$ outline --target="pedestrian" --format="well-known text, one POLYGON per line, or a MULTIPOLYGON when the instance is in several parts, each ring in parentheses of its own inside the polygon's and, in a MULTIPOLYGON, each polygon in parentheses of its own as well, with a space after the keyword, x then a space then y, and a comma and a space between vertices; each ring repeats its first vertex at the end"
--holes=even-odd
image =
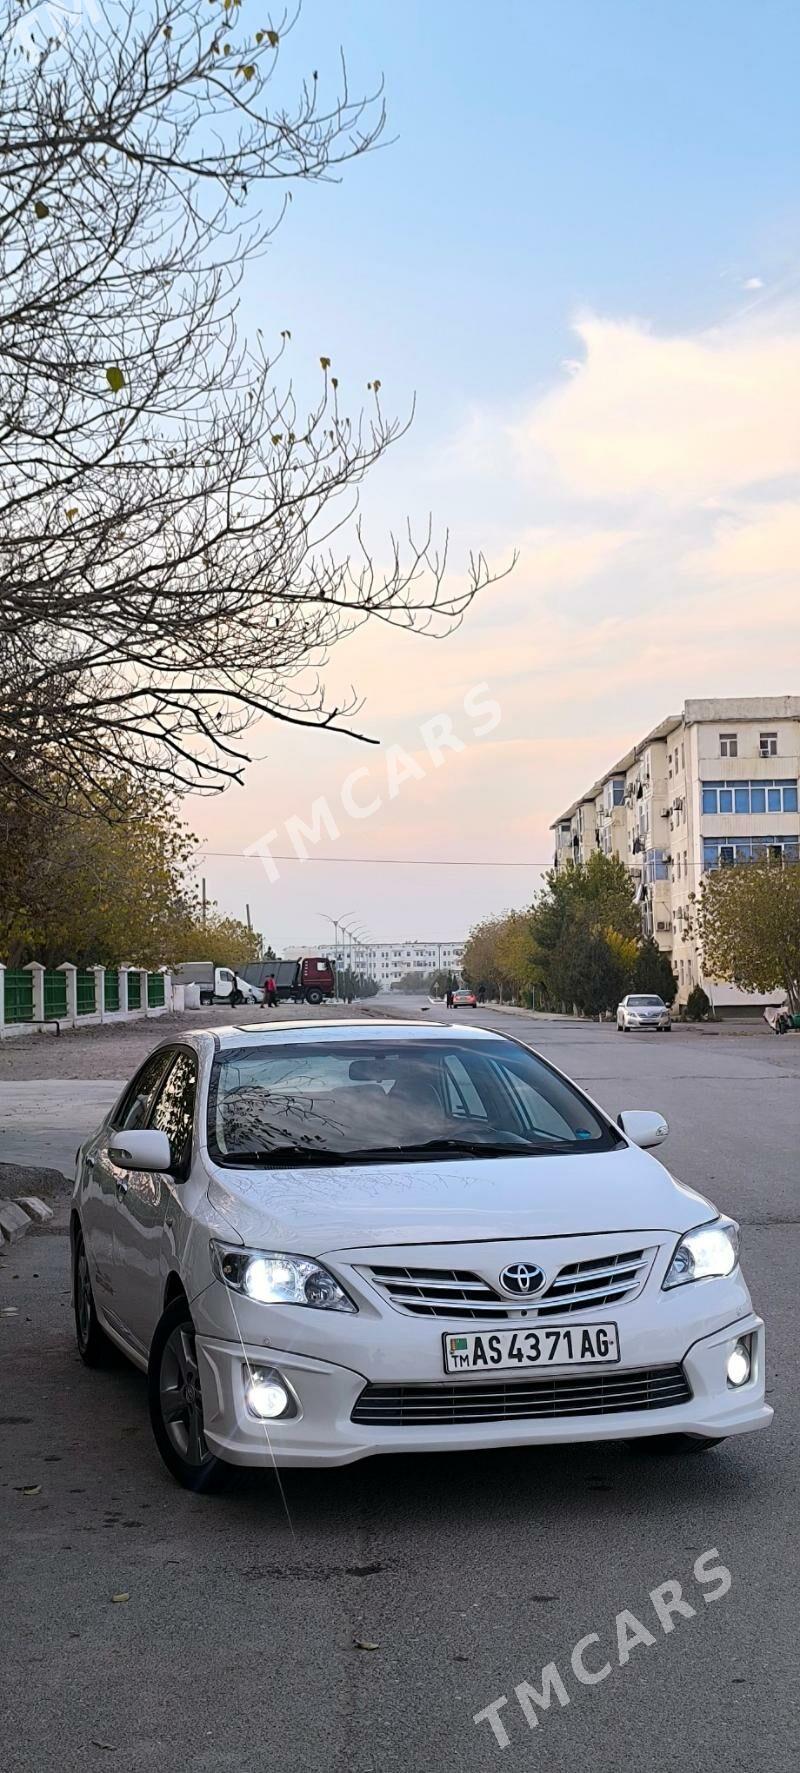
POLYGON ((265 1000, 267 1007, 273 1008, 277 1006, 278 1000, 276 981, 274 976, 271 972, 267 978, 265 985, 265 1000))
POLYGON ((478 1000, 480 1004, 484 1004, 486 1000, 486 986, 481 982, 478 989, 478 1000))
POLYGON ((446 995, 446 1006, 449 1010, 453 1008, 453 991, 450 985, 448 984, 446 995))

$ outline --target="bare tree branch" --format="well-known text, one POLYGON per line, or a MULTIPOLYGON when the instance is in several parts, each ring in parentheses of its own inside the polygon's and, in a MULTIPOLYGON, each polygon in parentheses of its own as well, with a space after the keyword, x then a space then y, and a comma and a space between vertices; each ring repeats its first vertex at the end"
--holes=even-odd
POLYGON ((258 716, 355 733, 360 697, 328 707, 322 676, 335 640, 369 619, 436 636, 450 632, 492 576, 482 554, 471 557, 463 583, 449 577, 446 539, 437 549, 429 520, 422 537, 391 538, 380 566, 365 542, 356 513, 364 478, 407 427, 383 413, 378 380, 367 383, 367 411, 346 413, 328 357, 320 357, 320 392, 312 410, 300 406, 285 375, 288 329, 274 354, 237 334, 237 309, 243 277, 269 248, 293 181, 326 180, 380 142, 385 120, 382 94, 353 99, 343 63, 338 97, 323 99, 314 69, 289 104, 273 101, 281 48, 297 14, 247 34, 236 1, 118 0, 97 30, 78 27, 62 41, 40 38, 34 7, 0 0, 2 104, 0 143, 0 769, 15 781, 59 780, 95 806, 126 766, 167 790, 215 791, 242 776, 246 730, 258 716), (277 213, 265 220, 258 205, 270 181, 281 189, 277 213), (20 52, 19 19, 33 19, 27 51, 20 52))

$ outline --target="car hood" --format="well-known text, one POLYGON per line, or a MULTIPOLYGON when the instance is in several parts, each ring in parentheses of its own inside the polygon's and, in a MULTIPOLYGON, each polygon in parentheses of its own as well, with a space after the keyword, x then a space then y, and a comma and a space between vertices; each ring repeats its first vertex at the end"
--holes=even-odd
POLYGON ((659 1162, 633 1146, 606 1153, 479 1160, 473 1159, 271 1171, 265 1169, 239 1170, 212 1167, 208 1198, 246 1245, 316 1256, 339 1249, 391 1245, 655 1230, 679 1233, 716 1215, 716 1209, 701 1195, 673 1179, 659 1162))

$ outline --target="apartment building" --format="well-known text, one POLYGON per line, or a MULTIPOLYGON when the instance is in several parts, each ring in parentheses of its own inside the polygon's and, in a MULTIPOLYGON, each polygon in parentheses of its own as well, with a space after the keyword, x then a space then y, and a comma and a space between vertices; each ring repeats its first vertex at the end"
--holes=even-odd
MULTIPOLYGON (((358 970, 374 978, 384 990, 411 971, 427 972, 446 970, 460 975, 465 941, 409 940, 400 942, 352 943, 348 940, 340 944, 335 956, 337 967, 343 969, 351 964, 358 970)), ((285 950, 286 958, 298 958, 302 955, 319 951, 319 942, 314 945, 290 946, 285 950)), ((326 952, 334 959, 334 949, 326 948, 326 952)))
POLYGON ((568 860, 585 861, 597 849, 624 862, 633 875, 644 928, 670 956, 679 981, 678 1001, 684 1003, 695 982, 703 985, 719 1011, 763 1004, 776 997, 744 993, 704 975, 697 941, 692 932, 690 899, 705 871, 770 852, 796 862, 800 857, 800 815, 798 811, 798 779, 800 775, 800 696, 687 700, 681 713, 663 720, 555 821, 555 867, 563 867, 568 860))

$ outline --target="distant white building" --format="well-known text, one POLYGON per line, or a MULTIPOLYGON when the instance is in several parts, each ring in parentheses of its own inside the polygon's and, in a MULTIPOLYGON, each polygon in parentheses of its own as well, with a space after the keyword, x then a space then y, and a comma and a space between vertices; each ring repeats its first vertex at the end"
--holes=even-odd
POLYGON ((687 700, 682 712, 662 721, 555 821, 555 867, 563 867, 569 859, 585 862, 596 849, 625 863, 634 877, 644 928, 670 956, 679 981, 678 1002, 684 1003, 695 982, 703 985, 719 1010, 778 1001, 782 993, 747 994, 703 975, 701 954, 692 930, 690 894, 696 893, 704 871, 768 853, 797 863, 800 853, 800 814, 798 810, 798 779, 800 775, 800 696, 687 700))
MULTIPOLYGON (((381 987, 388 988, 409 972, 416 971, 427 973, 444 970, 460 975, 465 941, 409 940, 398 942, 352 943, 348 940, 340 944, 335 956, 336 966, 342 969, 350 965, 376 980, 381 987)), ((334 960, 334 949, 318 940, 312 944, 286 946, 284 952, 285 958, 291 959, 324 951, 334 960)))

